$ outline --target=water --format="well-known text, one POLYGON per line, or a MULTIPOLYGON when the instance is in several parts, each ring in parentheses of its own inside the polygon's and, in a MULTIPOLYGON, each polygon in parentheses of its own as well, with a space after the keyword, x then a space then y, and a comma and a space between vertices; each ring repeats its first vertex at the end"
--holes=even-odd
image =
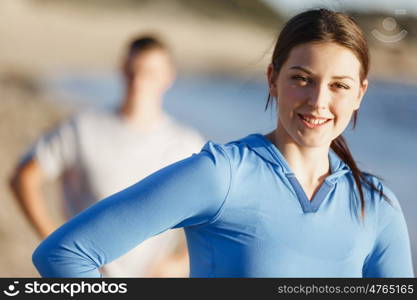
MULTIPOLYGON (((412 246, 415 273, 417 273, 417 198, 413 188, 417 183, 417 85, 405 85, 391 82, 371 81, 360 110, 356 130, 347 129, 344 134, 350 146, 351 150, 361 169, 382 177, 399 199, 408 225, 412 246)), ((193 76, 180 77, 166 96, 164 106, 167 112, 180 121, 199 130, 205 138, 218 142, 224 142, 240 138, 254 132, 267 133, 275 127, 276 119, 273 110, 264 111, 267 95, 267 84, 254 78, 240 79, 222 76, 193 76)), ((76 103, 110 109, 116 106, 122 92, 121 79, 115 75, 73 76, 67 74, 63 76, 54 76, 45 83, 59 95, 69 95, 73 98, 81 99, 76 103)))
MULTIPOLYGON (((191 76, 178 78, 174 85, 168 92, 164 101, 164 109, 176 119, 197 129, 207 138, 219 142, 223 142, 241 137, 252 131, 263 132, 273 129, 276 122, 275 115, 272 111, 264 112, 267 93, 267 86, 252 79, 242 80, 226 77, 191 76)), ((95 106, 105 109, 111 109, 117 106, 123 91, 120 77, 109 75, 87 76, 74 76, 54 77, 46 80, 46 84, 59 95, 64 95, 68 98, 74 98, 73 103, 90 106, 95 106)))

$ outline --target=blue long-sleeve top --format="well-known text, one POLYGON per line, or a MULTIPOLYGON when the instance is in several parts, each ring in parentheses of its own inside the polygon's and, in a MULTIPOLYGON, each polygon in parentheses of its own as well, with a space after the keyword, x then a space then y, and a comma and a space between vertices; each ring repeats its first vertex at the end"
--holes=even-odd
POLYGON ((375 192, 364 186, 365 200, 365 222, 360 221, 360 201, 355 188, 351 170, 333 151, 329 150, 330 173, 310 202, 279 149, 260 134, 253 134, 244 138, 224 145, 208 142, 200 152, 158 171, 130 187, 103 200, 81 213, 59 228, 38 246, 33 255, 33 262, 43 277, 101 277, 99 267, 117 258, 148 238, 171 228, 184 227, 190 257, 190 277, 414 277, 407 226, 399 203, 393 192, 373 176, 368 177, 392 200, 391 204, 375 192))

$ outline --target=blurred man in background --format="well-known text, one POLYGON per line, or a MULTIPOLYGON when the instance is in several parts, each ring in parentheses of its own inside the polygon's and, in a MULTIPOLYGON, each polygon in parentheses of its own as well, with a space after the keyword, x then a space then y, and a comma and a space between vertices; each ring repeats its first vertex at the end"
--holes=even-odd
MULTIPOLYGON (((154 37, 144 36, 135 39, 131 42, 123 64, 123 70, 125 81, 125 93, 122 103, 115 112, 86 111, 76 114, 39 139, 22 159, 12 178, 12 189, 26 216, 42 240, 60 226, 52 218, 41 188, 43 181, 60 177, 63 187, 66 218, 70 218, 100 200, 131 185, 163 167, 199 151, 203 144, 203 139, 197 132, 178 123, 169 117, 162 108, 164 94, 174 81, 175 73, 170 53, 166 46, 154 37)), ((150 238, 125 255, 117 259, 104 267, 104 276, 111 277, 188 277, 188 258, 183 231, 179 229, 174 229, 150 238)))

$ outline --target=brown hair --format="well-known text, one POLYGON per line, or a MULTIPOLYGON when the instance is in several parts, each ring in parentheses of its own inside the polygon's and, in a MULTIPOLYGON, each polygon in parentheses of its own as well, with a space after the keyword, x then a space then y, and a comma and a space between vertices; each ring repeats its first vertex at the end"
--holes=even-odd
POLYGON ((125 77, 129 80, 132 76, 132 63, 134 58, 144 52, 151 50, 158 49, 163 50, 169 52, 168 47, 161 41, 157 38, 153 36, 149 35, 143 35, 145 36, 134 37, 130 42, 128 46, 127 52, 123 62, 123 70, 125 77))
MULTIPOLYGON (((272 64, 277 75, 293 48, 301 44, 311 42, 329 42, 336 43, 351 50, 361 63, 360 78, 361 82, 366 79, 369 69, 369 52, 366 40, 362 31, 354 20, 346 14, 325 9, 317 9, 303 12, 295 16, 286 23, 279 36, 272 57, 272 64)), ((350 168, 356 185, 358 188, 361 204, 361 217, 364 218, 365 212, 365 202, 362 184, 369 186, 372 190, 376 191, 389 202, 391 202, 389 198, 383 193, 382 188, 378 189, 366 176, 373 176, 381 180, 381 178, 362 171, 358 168, 345 140, 341 134, 333 140, 330 147, 350 168)), ((356 109, 353 114, 353 128, 355 128, 357 119, 358 112, 356 109)), ((270 94, 265 109, 267 109, 272 100, 270 94)))

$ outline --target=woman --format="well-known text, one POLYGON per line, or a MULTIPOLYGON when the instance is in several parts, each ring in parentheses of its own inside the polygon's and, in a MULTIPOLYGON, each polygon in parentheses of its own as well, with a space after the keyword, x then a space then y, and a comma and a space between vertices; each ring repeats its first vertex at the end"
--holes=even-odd
POLYGON ((405 221, 398 201, 393 193, 374 176, 361 172, 357 167, 341 135, 353 115, 354 125, 361 101, 366 91, 369 62, 367 45, 362 32, 349 16, 323 9, 304 12, 292 18, 280 33, 267 74, 270 97, 277 99, 278 119, 277 129, 267 135, 253 134, 225 145, 208 142, 201 152, 158 171, 132 186, 106 199, 79 215, 52 234, 35 251, 33 260, 41 275, 48 277, 99 277, 98 268, 118 257, 149 237, 171 228, 184 227, 189 249, 191 277, 413 277, 409 238, 405 221))

